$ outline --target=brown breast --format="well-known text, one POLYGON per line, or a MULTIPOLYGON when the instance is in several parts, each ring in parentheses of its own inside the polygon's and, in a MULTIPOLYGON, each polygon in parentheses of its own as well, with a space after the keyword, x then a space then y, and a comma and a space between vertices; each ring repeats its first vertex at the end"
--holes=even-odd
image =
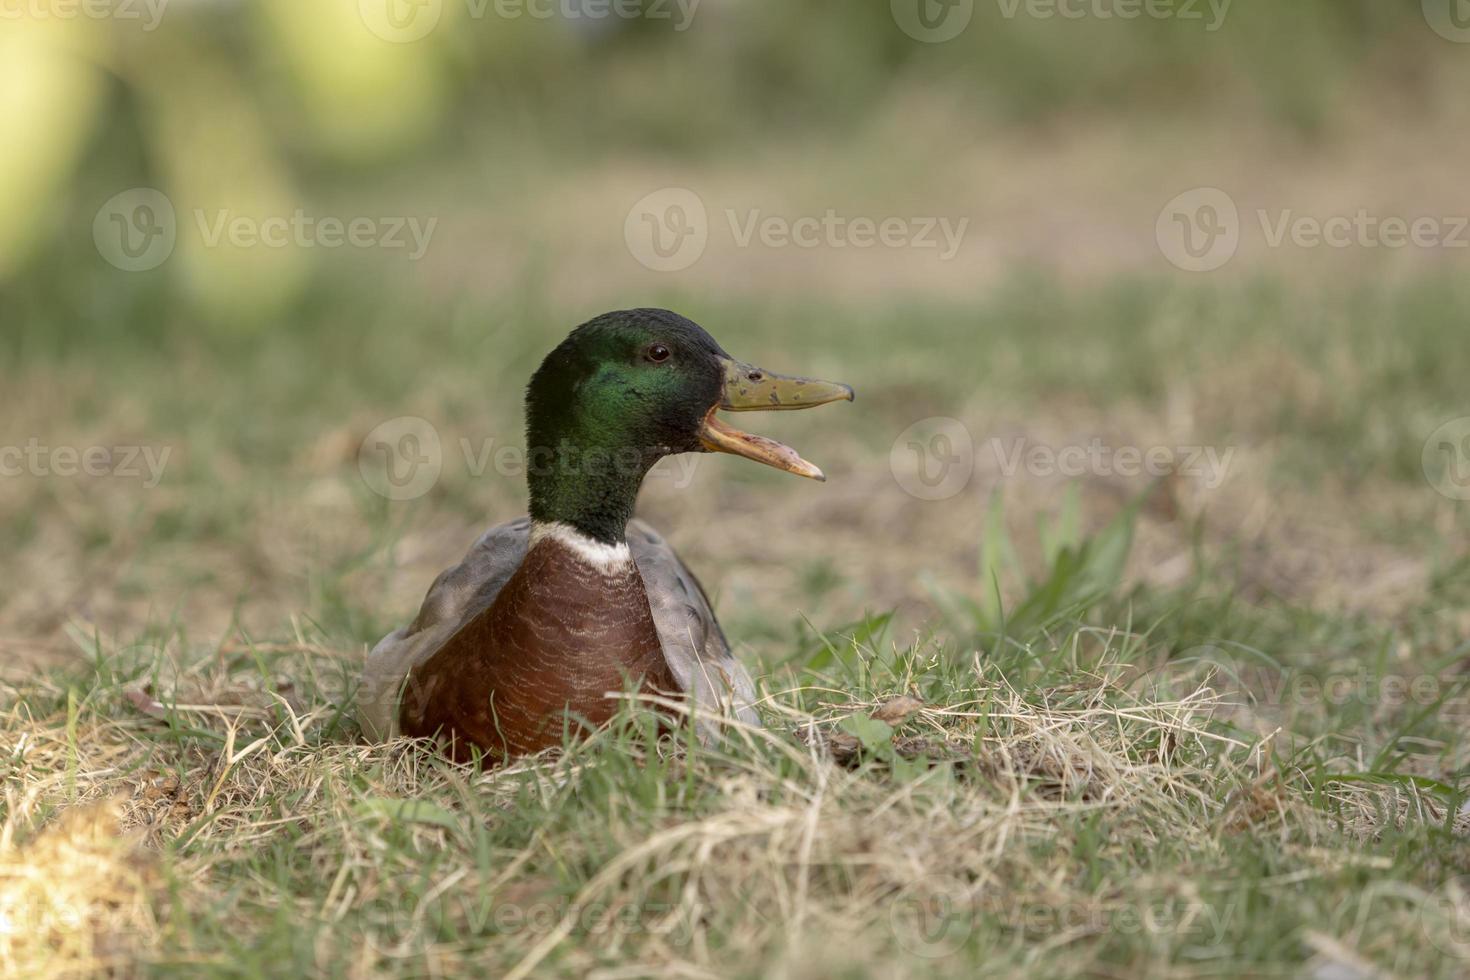
POLYGON ((439 736, 454 759, 467 762, 475 745, 490 763, 560 745, 564 728, 596 727, 611 719, 618 705, 606 693, 623 691, 630 682, 639 688, 672 695, 679 689, 665 661, 641 576, 631 558, 623 566, 601 567, 553 536, 532 544, 521 564, 490 606, 408 676, 399 717, 403 733, 416 737, 439 736))

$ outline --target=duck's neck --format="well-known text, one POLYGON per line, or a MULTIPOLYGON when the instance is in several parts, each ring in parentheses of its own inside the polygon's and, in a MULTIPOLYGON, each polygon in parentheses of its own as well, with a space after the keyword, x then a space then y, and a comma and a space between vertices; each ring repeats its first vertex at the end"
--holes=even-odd
POLYGON ((607 543, 595 539, 574 527, 565 523, 535 521, 532 526, 529 539, 528 554, 544 543, 568 553, 578 563, 600 573, 605 577, 624 577, 635 569, 627 542, 607 543))
POLYGON ((556 446, 533 446, 528 452, 528 480, 530 492, 530 517, 540 525, 557 525, 574 530, 594 543, 611 546, 624 544, 627 525, 633 514, 636 499, 644 477, 656 460, 652 453, 629 448, 607 448, 563 442, 556 446))

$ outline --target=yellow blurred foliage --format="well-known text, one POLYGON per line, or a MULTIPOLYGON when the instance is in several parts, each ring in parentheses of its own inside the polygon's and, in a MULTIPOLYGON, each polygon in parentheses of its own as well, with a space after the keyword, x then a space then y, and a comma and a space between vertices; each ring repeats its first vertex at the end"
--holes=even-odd
POLYGON ((264 0, 255 8, 293 76, 315 146, 338 155, 357 158, 393 151, 430 133, 441 120, 449 94, 437 36, 452 28, 457 3, 427 9, 418 16, 433 17, 433 34, 410 41, 396 42, 374 34, 362 11, 370 3, 385 5, 394 0, 264 0))
POLYGON ((254 102, 249 99, 226 63, 195 42, 161 44, 151 57, 167 61, 168 71, 138 76, 145 100, 148 136, 165 180, 162 189, 175 206, 178 242, 170 264, 182 272, 186 288, 209 313, 227 319, 252 320, 276 310, 296 295, 309 271, 313 254, 293 244, 275 247, 227 233, 231 223, 242 220, 257 227, 267 220, 289 218, 302 204, 254 102), (180 76, 191 79, 186 87, 170 82, 180 76))
MULTIPOLYGON (((143 143, 154 173, 120 177, 117 194, 160 192, 173 208, 176 240, 171 253, 143 269, 165 264, 163 274, 177 276, 204 313, 240 322, 260 322, 299 294, 316 260, 312 240, 297 231, 304 207, 266 114, 267 101, 243 66, 210 33, 194 30, 200 9, 170 8, 148 27, 96 7, 87 16, 74 0, 27 0, 0 19, 0 119, 6 123, 7 150, 0 154, 0 278, 14 275, 64 209, 64 193, 101 111, 111 72, 129 88, 140 110, 143 143), (138 191, 127 185, 147 182, 158 186, 138 191), (264 241, 261 228, 277 231, 264 241)), ((258 60, 287 67, 278 96, 296 108, 303 128, 292 137, 320 155, 368 160, 411 146, 441 123, 450 93, 440 40, 456 21, 456 4, 411 7, 432 14, 425 36, 406 40, 376 21, 379 0, 262 0, 239 14, 257 27, 258 60)))
POLYGON ((77 159, 96 117, 105 80, 96 63, 104 40, 95 24, 87 21, 20 17, 6 20, 0 33, 0 119, 6 123, 5 151, 0 154, 0 277, 12 271, 42 236, 61 206, 61 193, 75 169, 77 159))

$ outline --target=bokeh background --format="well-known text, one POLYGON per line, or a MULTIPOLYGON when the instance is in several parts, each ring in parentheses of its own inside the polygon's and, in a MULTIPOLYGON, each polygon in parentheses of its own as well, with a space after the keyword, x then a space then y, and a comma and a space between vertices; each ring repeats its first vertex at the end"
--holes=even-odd
MULTIPOLYGON (((1234 454, 1217 479, 1182 478, 1137 568, 1171 581, 1189 573, 1199 513, 1259 588, 1343 603, 1399 602, 1421 590, 1463 532, 1463 512, 1426 478, 1425 439, 1462 414, 1465 239, 1453 219, 1470 211, 1464 175, 1470 46, 1451 3, 1326 2, 1289 4, 785 3, 750 0, 607 4, 450 0, 153 0, 89 6, 28 0, 0 20, 0 89, 8 148, 0 162, 0 353, 9 444, 170 452, 162 478, 103 475, 61 479, 32 457, 2 484, 0 643, 67 655, 64 626, 75 618, 123 634, 175 616, 206 633, 241 617, 267 631, 304 609, 364 641, 408 610, 428 572, 453 557, 471 529, 521 507, 520 479, 484 452, 519 444, 519 386, 563 331, 604 309, 665 304, 701 321, 731 350, 760 364, 850 380, 863 395, 856 407, 771 423, 835 476, 821 491, 704 459, 690 480, 654 481, 644 508, 702 562, 736 609, 804 587, 838 618, 870 606, 928 613, 925 573, 973 585, 976 541, 991 493, 1007 489, 1023 526, 1071 481, 1034 465, 1003 473, 1014 446, 1207 447, 1234 454), (412 500, 384 500, 358 466, 368 435, 404 416, 426 419, 441 439, 442 474, 412 500), (1438 221, 1431 246, 1271 244, 1278 222, 1358 215, 1438 221), (928 501, 905 490, 900 436, 925 419, 958 420, 965 475, 928 501), (1222 192, 1236 230, 1199 270, 1170 235, 1213 214, 1222 192), (900 220, 897 244, 858 240, 842 226, 799 245, 778 231, 831 215, 843 222, 900 220), (770 527, 790 550, 773 568, 750 561, 770 527), (361 606, 331 592, 361 588, 361 606)), ((1094 524, 1146 483, 1088 464, 1094 524)))

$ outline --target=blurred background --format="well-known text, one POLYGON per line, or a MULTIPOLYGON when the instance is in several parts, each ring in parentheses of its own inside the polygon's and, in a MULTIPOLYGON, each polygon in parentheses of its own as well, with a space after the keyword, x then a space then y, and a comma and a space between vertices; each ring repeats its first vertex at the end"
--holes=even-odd
MULTIPOLYGON (((1399 609, 1461 566, 1466 511, 1449 487, 1464 413, 1465 229, 1470 17, 1455 0, 1131 3, 1126 0, 617 0, 14 0, 0 7, 0 376, 9 467, 0 482, 0 642, 13 664, 74 653, 68 629, 136 639, 176 628, 199 640, 239 626, 271 634, 308 620, 343 648, 370 642, 410 612, 434 572, 459 556, 477 528, 520 512, 520 475, 493 454, 520 444, 520 389, 537 360, 572 326, 611 307, 667 305, 703 323, 737 357, 854 384, 858 404, 766 425, 830 472, 820 490, 721 459, 650 483, 643 512, 666 527, 757 646, 809 612, 828 625, 868 609, 898 608, 927 623, 943 588, 977 591, 977 543, 997 491, 1022 539, 1077 475, 1016 459, 1015 446, 1161 449, 1167 493, 1151 496, 1132 565, 1140 580, 1172 587, 1201 574, 1207 552, 1251 593, 1357 609, 1399 609), (403 495, 368 471, 407 434, 437 440, 433 479, 403 495), (1393 244, 1386 222, 1428 218, 1423 239, 1393 244), (760 561, 759 531, 782 529, 776 562, 760 561), (1182 463, 1202 447, 1222 462, 1209 472, 1182 463), (1322 224, 1351 221, 1342 240, 1323 244, 1322 224)), ((1088 463, 1082 510, 1094 526, 1152 481, 1134 468, 1088 463)))

